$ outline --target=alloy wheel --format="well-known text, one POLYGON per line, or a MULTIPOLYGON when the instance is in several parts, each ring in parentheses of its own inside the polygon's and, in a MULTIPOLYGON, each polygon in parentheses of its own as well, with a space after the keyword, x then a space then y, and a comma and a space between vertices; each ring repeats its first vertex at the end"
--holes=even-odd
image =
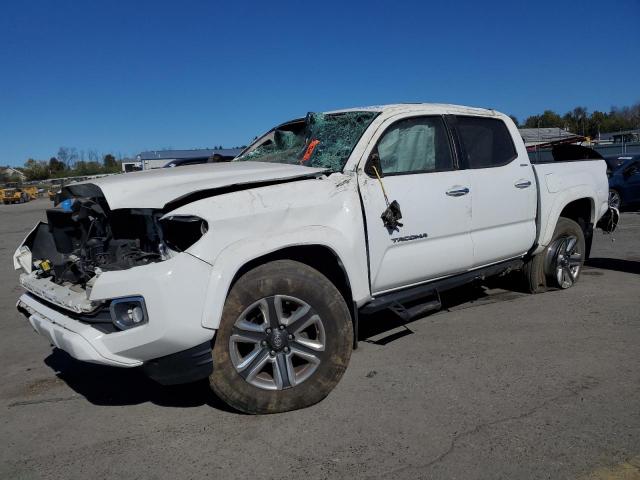
POLYGON ((559 238, 551 245, 550 250, 551 267, 558 286, 563 289, 569 288, 574 285, 578 277, 580 271, 582 260, 582 254, 579 250, 577 237, 572 235, 568 235, 559 238))
POLYGON ((259 300, 250 305, 235 321, 229 341, 230 359, 237 373, 252 386, 267 390, 282 390, 296 386, 308 379, 317 369, 321 362, 326 342, 324 325, 320 316, 311 306, 299 298, 283 295, 274 295, 259 300))
POLYGON ((617 191, 613 190, 609 190, 609 198, 608 200, 609 206, 614 208, 619 209, 621 204, 621 199, 620 195, 617 191))

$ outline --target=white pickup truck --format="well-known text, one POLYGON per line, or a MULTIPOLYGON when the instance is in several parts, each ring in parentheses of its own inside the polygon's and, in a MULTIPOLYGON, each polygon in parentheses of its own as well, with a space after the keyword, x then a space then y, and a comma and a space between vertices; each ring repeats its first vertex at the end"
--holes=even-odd
POLYGON ((48 222, 37 225, 15 252, 14 263, 25 291, 16 305, 37 332, 78 360, 121 367, 141 367, 152 378, 167 385, 207 378, 216 394, 234 408, 251 413, 280 412, 309 406, 323 399, 338 382, 346 368, 357 337, 358 315, 388 309, 407 319, 439 307, 439 292, 467 282, 520 269, 530 292, 572 287, 589 252, 594 225, 609 212, 606 164, 601 160, 581 160, 532 165, 517 129, 509 117, 492 110, 433 104, 400 104, 314 114, 282 124, 262 136, 232 162, 124 174, 64 187, 61 204, 47 211, 48 222))

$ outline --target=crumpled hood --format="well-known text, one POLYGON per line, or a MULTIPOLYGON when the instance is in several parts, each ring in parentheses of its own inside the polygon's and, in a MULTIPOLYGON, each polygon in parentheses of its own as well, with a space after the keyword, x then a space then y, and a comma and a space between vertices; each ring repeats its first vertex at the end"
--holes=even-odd
POLYGON ((123 208, 163 208, 168 204, 194 193, 238 185, 248 185, 257 183, 308 177, 317 177, 325 172, 321 169, 295 165, 272 163, 244 161, 240 162, 214 163, 171 168, 165 168, 115 175, 70 185, 66 187, 74 194, 79 194, 82 185, 94 185, 99 187, 112 210, 123 208))

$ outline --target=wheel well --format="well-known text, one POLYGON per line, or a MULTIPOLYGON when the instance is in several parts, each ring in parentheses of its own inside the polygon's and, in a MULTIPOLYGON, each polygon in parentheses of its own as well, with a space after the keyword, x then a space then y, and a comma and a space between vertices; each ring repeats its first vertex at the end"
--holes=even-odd
POLYGON ((584 198, 570 202, 565 206, 560 215, 562 217, 571 219, 582 225, 591 223, 592 213, 592 201, 588 198, 584 198))
POLYGON ((587 198, 583 198, 571 202, 565 206, 559 216, 573 220, 580 225, 584 233, 586 248, 586 256, 587 260, 590 254, 593 234, 592 211, 593 208, 591 199, 587 198))
POLYGON ((297 261, 305 264, 317 270, 328 278, 336 287, 342 295, 350 312, 354 331, 354 349, 357 348, 358 336, 358 310, 353 299, 350 283, 342 262, 335 252, 329 248, 321 245, 305 245, 301 246, 287 247, 251 260, 239 269, 230 285, 229 291, 242 275, 252 269, 271 261, 284 259, 297 261))
POLYGON ((320 245, 305 245, 301 246, 288 247, 278 250, 254 259, 245 264, 236 274, 230 286, 230 289, 241 276, 248 271, 256 267, 271 261, 284 259, 297 261, 305 264, 317 270, 328 278, 336 287, 340 292, 353 316, 353 299, 349 280, 343 265, 340 259, 330 248, 320 245))

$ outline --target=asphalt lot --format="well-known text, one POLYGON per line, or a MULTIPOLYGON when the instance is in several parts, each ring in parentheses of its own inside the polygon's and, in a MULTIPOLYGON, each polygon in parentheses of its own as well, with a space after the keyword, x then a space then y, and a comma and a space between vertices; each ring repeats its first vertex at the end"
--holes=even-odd
POLYGON ((339 386, 324 402, 306 410, 270 416, 244 416, 228 410, 200 384, 167 388, 156 385, 138 372, 83 364, 50 347, 14 309, 19 290, 10 257, 18 243, 43 214, 50 202, 40 200, 22 205, 0 206, 0 358, 2 380, 0 384, 0 478, 337 478, 442 478, 453 479, 640 478, 640 213, 625 213, 614 240, 597 231, 590 266, 585 269, 578 285, 570 290, 531 296, 509 289, 470 287, 458 290, 446 298, 448 309, 399 327, 391 313, 363 321, 360 346, 339 386))

